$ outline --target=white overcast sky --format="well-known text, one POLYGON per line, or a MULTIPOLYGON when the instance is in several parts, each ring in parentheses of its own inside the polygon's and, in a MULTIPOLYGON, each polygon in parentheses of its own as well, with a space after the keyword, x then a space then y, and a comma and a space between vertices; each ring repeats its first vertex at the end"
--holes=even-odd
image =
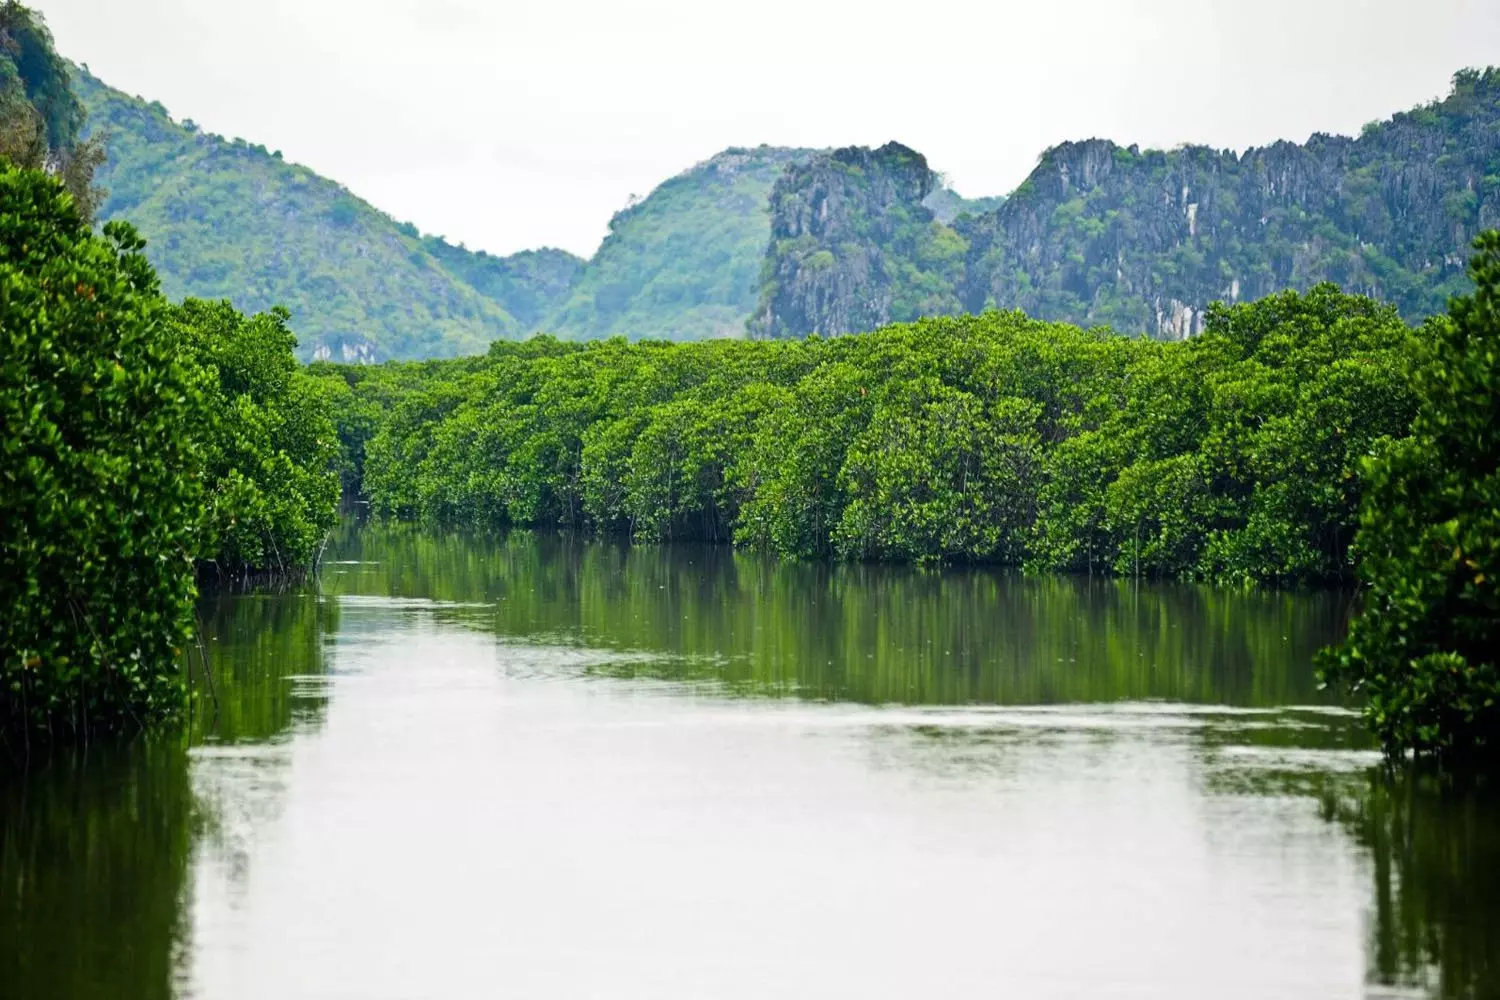
POLYGON ((832 146, 899 140, 919 150, 965 195, 1006 193, 1024 179, 1043 149, 1062 140, 1098 136, 1166 148, 1189 140, 1238 149, 1284 137, 1301 141, 1314 131, 1354 133, 1363 123, 1442 95, 1456 68, 1500 62, 1500 0, 1030 0, 1026 2, 762 0, 412 0, 28 0, 45 14, 62 52, 117 88, 152 99, 210 131, 263 144, 340 182, 386 211, 470 247, 503 253, 547 244, 590 255, 625 201, 729 144, 832 146))

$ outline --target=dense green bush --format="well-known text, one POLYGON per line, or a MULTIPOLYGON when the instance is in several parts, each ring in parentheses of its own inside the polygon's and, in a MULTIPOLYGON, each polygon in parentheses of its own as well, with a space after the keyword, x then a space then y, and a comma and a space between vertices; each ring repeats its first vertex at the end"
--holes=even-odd
POLYGON ((1360 494, 1358 461, 1382 439, 1405 434, 1415 405, 1409 374, 1419 339, 1387 306, 1322 287, 1213 311, 1204 336, 1170 344, 1033 321, 1015 313, 933 319, 849 337, 778 342, 561 344, 547 339, 495 345, 484 359, 362 370, 322 368, 339 399, 341 430, 371 506, 383 515, 473 525, 566 525, 654 538, 729 539, 797 557, 998 562, 1050 569, 1234 580, 1312 580, 1346 578, 1360 494))
POLYGON ((177 656, 191 634, 195 562, 212 563, 227 573, 296 572, 310 563, 335 520, 338 500, 337 442, 329 384, 298 369, 282 311, 245 318, 224 303, 167 304, 132 228, 113 222, 95 237, 61 182, 40 172, 0 165, 0 525, 0 607, 0 733, 14 753, 40 735, 58 739, 134 725, 175 712, 183 704, 177 656))
POLYGON ((295 336, 286 328, 287 312, 279 309, 246 318, 227 303, 189 300, 171 311, 173 334, 206 375, 205 401, 214 418, 203 425, 201 432, 208 485, 197 552, 223 570, 270 569, 285 573, 309 564, 336 519, 339 500, 338 435, 332 420, 328 384, 303 372, 293 355, 295 336))
POLYGON ((0 729, 27 737, 34 730, 108 728, 169 710, 181 699, 173 659, 188 636, 194 590, 192 561, 202 494, 201 450, 191 431, 204 421, 202 377, 180 350, 139 239, 122 223, 94 237, 63 187, 41 173, 0 166, 0 448, 0 524, 0 671, 0 729))
POLYGON ((1490 232, 1479 238, 1471 268, 1477 291, 1453 301, 1449 315, 1428 322, 1426 348, 1414 382, 1420 403, 1409 438, 1388 444, 1365 467, 1368 484, 1356 545, 1367 593, 1345 643, 1325 658, 1326 673, 1366 697, 1366 718, 1389 750, 1439 756, 1494 755, 1500 748, 1500 233, 1490 232))

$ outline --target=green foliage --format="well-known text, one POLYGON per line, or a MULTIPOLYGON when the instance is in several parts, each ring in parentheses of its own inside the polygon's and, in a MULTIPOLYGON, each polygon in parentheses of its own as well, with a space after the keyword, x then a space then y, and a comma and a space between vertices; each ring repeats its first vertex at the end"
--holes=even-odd
POLYGON ((752 149, 729 149, 667 181, 639 202, 614 216, 603 245, 583 269, 564 300, 548 313, 541 328, 575 340, 613 336, 686 340, 742 335, 745 319, 755 306, 759 271, 771 230, 765 207, 771 188, 785 166, 811 156, 807 150, 763 146, 752 149))
POLYGON ((103 192, 93 186, 93 174, 104 158, 100 141, 81 137, 86 112, 71 88, 68 64, 57 53, 40 14, 13 0, 0 1, 0 159, 21 167, 48 170, 61 178, 81 215, 90 219, 103 192))
POLYGON ((286 326, 287 313, 280 309, 246 318, 226 302, 210 303, 190 299, 172 311, 172 332, 208 377, 204 401, 216 418, 204 425, 202 435, 208 490, 203 502, 202 533, 196 550, 223 570, 272 569, 285 574, 311 563, 336 519, 339 500, 339 443, 327 384, 300 369, 293 354, 296 339, 286 326))
POLYGON ((793 556, 825 555, 832 546, 831 531, 841 520, 849 498, 838 476, 851 441, 864 430, 873 408, 869 389, 877 381, 865 367, 832 357, 794 384, 785 405, 763 413, 751 439, 751 446, 731 474, 735 480, 752 485, 736 523, 736 540, 793 556))
POLYGON ((41 174, 0 165, 0 410, 3 488, 0 492, 0 606, 0 730, 24 736, 54 728, 58 737, 174 711, 180 699, 173 661, 188 635, 194 589, 192 562, 202 490, 200 450, 190 431, 204 419, 202 379, 180 350, 139 239, 126 224, 114 224, 95 237, 60 184, 41 174))
POLYGON ((582 347, 547 339, 495 345, 484 359, 354 370, 327 366, 318 375, 336 384, 339 430, 364 492, 379 515, 465 525, 564 525, 649 539, 722 538, 792 556, 913 561, 952 560, 1183 578, 1304 581, 1347 578, 1360 488, 1358 461, 1381 441, 1405 434, 1415 403, 1408 376, 1418 339, 1389 307, 1324 286, 1211 312, 1205 335, 1176 345, 1033 321, 1013 312, 928 320, 843 338, 689 344, 597 342, 582 347))
POLYGON ((1471 267, 1476 292, 1453 300, 1448 317, 1433 318, 1422 328, 1425 344, 1414 381, 1420 402, 1409 438, 1383 446, 1364 466, 1365 494, 1356 546, 1361 558, 1360 574, 1368 590, 1345 644, 1324 656, 1326 675, 1366 697, 1366 717, 1389 751, 1441 757, 1494 756, 1500 743, 1500 545, 1500 232, 1481 235, 1471 267))
POLYGON ((283 312, 243 318, 226 303, 170 306, 161 295, 138 235, 125 223, 111 223, 96 237, 59 181, 42 173, 0 165, 0 413, 3 488, 0 492, 0 600, 8 610, 0 627, 0 736, 21 738, 21 755, 34 738, 69 739, 173 715, 183 704, 177 657, 191 632, 195 560, 213 561, 221 570, 294 572, 309 563, 334 521, 338 497, 338 449, 328 382, 298 370, 283 312))
POLYGON ((490 341, 530 332, 510 311, 505 295, 515 293, 530 308, 532 287, 521 277, 506 285, 490 278, 482 291, 474 285, 493 262, 416 234, 335 184, 260 147, 229 141, 173 121, 162 107, 111 89, 82 69, 74 70, 74 85, 88 111, 91 133, 108 135, 108 158, 98 175, 110 192, 98 211, 102 219, 129 218, 149 240, 148 254, 168 296, 232 301, 243 312, 262 312, 285 305, 302 336, 301 357, 347 361, 440 356, 482 351, 490 341))
POLYGON ((888 384, 869 424, 850 447, 840 470, 841 488, 849 500, 832 535, 836 549, 845 557, 911 560, 952 559, 1020 561, 1034 506, 1026 497, 1040 458, 1040 443, 1035 429, 1040 407, 1032 401, 1006 396, 987 406, 979 397, 927 376, 905 383, 888 384))

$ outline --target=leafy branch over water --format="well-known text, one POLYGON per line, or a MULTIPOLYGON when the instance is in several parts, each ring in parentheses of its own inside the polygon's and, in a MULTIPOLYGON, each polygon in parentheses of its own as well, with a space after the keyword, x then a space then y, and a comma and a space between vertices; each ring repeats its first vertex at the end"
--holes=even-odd
POLYGON ((1476 241, 1478 252, 1471 268, 1477 291, 1454 300, 1448 317, 1430 321, 1414 383, 1419 405, 1410 437, 1384 445, 1364 466, 1369 485, 1357 542, 1361 577, 1368 587, 1364 613, 1357 618, 1346 643, 1324 660, 1327 672, 1367 698, 1367 718, 1389 748, 1444 756, 1493 755, 1500 747, 1500 533, 1500 232, 1489 232, 1476 241))
POLYGON ((91 733, 139 727, 180 711, 184 698, 177 656, 192 637, 196 563, 210 563, 231 576, 265 569, 297 573, 309 563, 337 515, 337 437, 318 383, 296 367, 283 313, 245 319, 224 304, 168 304, 130 226, 112 222, 96 237, 63 185, 41 172, 0 166, 0 323, 6 351, 0 369, 0 444, 4 457, 0 503, 0 606, 0 734, 11 757, 26 759, 34 742, 88 738, 91 733))

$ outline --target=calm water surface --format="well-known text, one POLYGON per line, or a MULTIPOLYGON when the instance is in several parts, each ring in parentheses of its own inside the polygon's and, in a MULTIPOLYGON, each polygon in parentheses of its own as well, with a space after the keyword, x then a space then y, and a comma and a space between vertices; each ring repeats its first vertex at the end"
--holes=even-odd
POLYGON ((1484 997, 1500 995, 1500 825, 1489 795, 1441 790, 1383 773, 1351 714, 1316 689, 1309 657, 1338 634, 1345 599, 954 571, 779 564, 711 548, 620 548, 523 535, 487 540, 370 527, 343 537, 316 593, 220 598, 203 606, 215 681, 189 736, 93 750, 0 788, 0 996, 47 998, 882 997, 1484 997))

